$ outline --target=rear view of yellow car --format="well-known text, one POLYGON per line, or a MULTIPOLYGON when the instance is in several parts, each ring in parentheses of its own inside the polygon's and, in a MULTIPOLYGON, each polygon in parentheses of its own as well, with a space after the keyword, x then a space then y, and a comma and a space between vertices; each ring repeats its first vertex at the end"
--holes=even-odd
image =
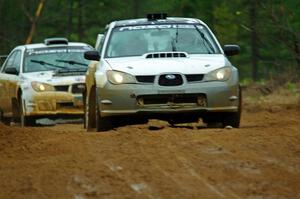
POLYGON ((0 111, 1 117, 5 117, 12 118, 16 121, 21 123, 21 126, 34 125, 37 118, 47 116, 53 116, 59 114, 75 115, 83 114, 82 105, 82 93, 85 88, 85 75, 87 68, 89 62, 82 57, 84 52, 93 48, 87 44, 71 42, 64 38, 52 38, 45 39, 44 43, 24 45, 14 48, 8 56, 0 71, 0 111))

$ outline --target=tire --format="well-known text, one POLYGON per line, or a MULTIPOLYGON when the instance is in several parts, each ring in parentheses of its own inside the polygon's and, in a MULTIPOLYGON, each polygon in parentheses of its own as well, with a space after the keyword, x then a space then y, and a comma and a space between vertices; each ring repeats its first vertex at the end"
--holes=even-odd
POLYGON ((239 128, 240 124, 241 115, 242 107, 242 91, 240 85, 239 87, 239 99, 238 110, 237 112, 229 113, 224 113, 223 118, 222 125, 223 127, 230 126, 234 127, 235 128, 239 128))
POLYGON ((18 112, 20 124, 21 127, 32 126, 36 125, 36 121, 34 117, 30 116, 26 116, 25 112, 24 111, 24 105, 21 95, 18 100, 19 103, 18 108, 19 112, 18 112))
POLYGON ((3 112, 4 111, 0 110, 0 122, 1 122, 6 125, 10 125, 11 119, 12 118, 5 117, 3 112))
POLYGON ((85 90, 82 94, 83 106, 83 112, 84 110, 83 119, 84 129, 86 129, 86 92, 85 90))
POLYGON ((100 110, 98 95, 96 89, 95 90, 95 94, 96 92, 95 99, 96 105, 95 110, 95 114, 96 122, 95 120, 96 126, 96 131, 98 132, 111 130, 113 127, 112 122, 108 119, 110 118, 107 118, 101 117, 100 113, 99 109, 100 110))
POLYGON ((3 112, 4 111, 0 110, 0 123, 3 119, 3 112))
POLYGON ((95 109, 95 100, 94 102, 95 96, 95 88, 92 88, 90 93, 88 97, 87 95, 85 98, 85 106, 84 110, 85 116, 84 122, 85 122, 84 126, 85 126, 87 132, 93 132, 96 127, 95 109))
POLYGON ((3 112, 4 111, 0 110, 0 122, 4 122, 3 112))

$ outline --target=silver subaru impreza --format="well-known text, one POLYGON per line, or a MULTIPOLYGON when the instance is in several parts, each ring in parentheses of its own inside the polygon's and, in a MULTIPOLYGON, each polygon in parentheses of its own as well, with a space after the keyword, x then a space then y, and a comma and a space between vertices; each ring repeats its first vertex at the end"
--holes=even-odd
POLYGON ((108 25, 104 34, 99 34, 96 45, 97 51, 85 51, 85 58, 91 61, 86 77, 86 90, 84 94, 85 110, 85 126, 88 131, 95 130, 100 131, 109 129, 121 121, 131 122, 146 121, 150 118, 156 118, 166 120, 171 124, 192 122, 196 122, 201 118, 206 124, 219 123, 225 126, 239 127, 241 111, 241 90, 239 86, 238 70, 230 62, 227 57, 238 54, 241 49, 236 45, 226 45, 222 48, 212 32, 205 23, 198 19, 169 17, 165 14, 148 14, 147 18, 117 21, 112 22, 108 25))

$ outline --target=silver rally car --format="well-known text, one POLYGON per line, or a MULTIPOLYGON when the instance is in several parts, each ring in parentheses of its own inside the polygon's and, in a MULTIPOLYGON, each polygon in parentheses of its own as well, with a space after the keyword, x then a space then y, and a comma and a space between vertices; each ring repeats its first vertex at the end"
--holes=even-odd
POLYGON ((219 123, 225 126, 239 127, 241 111, 241 92, 239 84, 238 70, 230 62, 227 57, 238 54, 241 49, 236 45, 226 45, 222 48, 212 32, 205 23, 198 19, 168 17, 164 14, 148 14, 147 18, 117 21, 110 23, 107 27, 104 35, 98 35, 97 47, 98 51, 85 51, 85 58, 94 61, 90 63, 86 78, 86 90, 84 94, 85 110, 85 126, 89 132, 95 129, 98 131, 110 129, 117 122, 125 119, 138 120, 152 118, 157 118, 165 120, 172 124, 191 122, 196 122, 201 118, 207 124, 219 123))
POLYGON ((82 93, 85 89, 85 75, 89 61, 83 58, 84 52, 93 48, 87 44, 83 43, 71 42, 64 38, 49 38, 44 41, 44 43, 23 45, 13 49, 4 63, 0 71, 0 117, 14 118, 14 121, 20 122, 22 126, 30 125, 34 125, 36 118, 54 116, 58 114, 74 115, 83 114, 83 110, 82 93))

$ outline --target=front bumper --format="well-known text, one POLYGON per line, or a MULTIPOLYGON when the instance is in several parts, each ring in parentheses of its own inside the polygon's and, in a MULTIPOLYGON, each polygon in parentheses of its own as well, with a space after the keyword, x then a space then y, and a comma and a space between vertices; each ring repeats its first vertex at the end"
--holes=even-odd
POLYGON ((102 117, 111 116, 135 114, 164 114, 198 112, 234 112, 238 111, 239 98, 238 93, 238 81, 216 82, 209 82, 187 83, 180 86, 161 86, 145 84, 135 84, 113 85, 107 82, 103 88, 97 86, 97 93, 100 111, 102 117), (150 96, 156 96, 156 99, 146 99, 150 96))
POLYGON ((32 99, 29 99, 25 100, 25 109, 26 115, 30 116, 49 115, 65 114, 68 115, 76 115, 83 114, 83 109, 82 94, 74 94, 66 92, 57 92, 53 91, 55 92, 46 92, 36 93, 32 95, 32 99))

